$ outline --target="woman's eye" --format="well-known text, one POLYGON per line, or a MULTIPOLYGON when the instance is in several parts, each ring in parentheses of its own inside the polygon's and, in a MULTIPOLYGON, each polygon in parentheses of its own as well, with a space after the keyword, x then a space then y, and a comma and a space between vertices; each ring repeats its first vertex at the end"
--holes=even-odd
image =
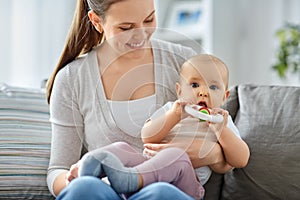
POLYGON ((211 85, 209 88, 212 90, 217 90, 219 88, 215 85, 211 85))
POLYGON ((129 25, 124 25, 119 27, 120 30, 124 31, 131 30, 133 27, 133 25, 127 24, 129 25))
POLYGON ((154 20, 154 18, 150 18, 152 19, 148 19, 143 22, 145 23, 152 23, 154 20))
POLYGON ((200 87, 199 86, 199 84, 197 83, 193 83, 190 85, 194 88, 200 87))
POLYGON ((131 27, 119 27, 119 29, 123 30, 121 31, 126 31, 131 29, 131 27))

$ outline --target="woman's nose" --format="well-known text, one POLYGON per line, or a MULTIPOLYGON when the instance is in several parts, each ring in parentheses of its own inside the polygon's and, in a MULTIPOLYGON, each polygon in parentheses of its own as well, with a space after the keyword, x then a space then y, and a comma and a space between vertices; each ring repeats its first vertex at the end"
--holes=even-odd
POLYGON ((137 28, 133 30, 133 38, 138 39, 143 39, 145 35, 145 28, 137 28))

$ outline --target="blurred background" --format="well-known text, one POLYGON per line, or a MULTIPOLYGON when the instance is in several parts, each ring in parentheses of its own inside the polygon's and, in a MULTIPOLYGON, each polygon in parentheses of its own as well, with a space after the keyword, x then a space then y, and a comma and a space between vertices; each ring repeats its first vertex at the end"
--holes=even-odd
MULTIPOLYGON (((167 29, 158 30, 155 37, 187 45, 192 41, 202 45, 204 51, 218 56, 228 65, 230 72, 230 86, 243 83, 252 83, 270 85, 300 85, 300 71, 299 67, 300 57, 299 37, 296 33, 284 35, 282 31, 276 34, 281 28, 286 28, 288 24, 298 30, 300 22, 300 0, 155 0, 157 9, 158 27, 167 29), (278 74, 286 69, 286 63, 282 56, 278 56, 278 52, 282 49, 293 54, 284 57, 289 64, 285 79, 280 78, 278 74), (294 39, 293 46, 282 46, 282 42, 290 38, 294 39), (273 70, 273 66, 277 66, 277 70, 273 70)), ((59 58, 72 18, 77 0, 0 0, 0 81, 11 85, 38 88, 43 80, 48 78, 52 72, 59 58)))

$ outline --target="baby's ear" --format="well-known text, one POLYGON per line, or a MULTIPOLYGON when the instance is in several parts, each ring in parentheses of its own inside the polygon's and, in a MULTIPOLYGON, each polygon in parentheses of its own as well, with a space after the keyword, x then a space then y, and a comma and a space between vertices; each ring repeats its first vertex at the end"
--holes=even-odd
POLYGON ((230 91, 228 90, 226 90, 225 95, 225 101, 229 98, 230 94, 230 91))
POLYGON ((181 94, 181 88, 179 83, 177 81, 176 83, 176 90, 177 96, 180 96, 181 94))

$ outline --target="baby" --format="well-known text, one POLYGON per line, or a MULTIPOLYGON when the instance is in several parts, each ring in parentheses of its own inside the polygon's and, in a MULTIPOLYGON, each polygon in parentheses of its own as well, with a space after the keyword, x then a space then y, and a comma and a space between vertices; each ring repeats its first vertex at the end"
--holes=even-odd
MULTIPOLYGON (((168 102, 160 109, 155 112, 145 124, 141 132, 141 136, 144 143, 160 143, 164 141, 178 143, 182 142, 186 136, 190 137, 190 142, 196 137, 203 137, 208 140, 219 143, 223 150, 226 163, 228 169, 235 167, 243 167, 247 164, 249 157, 249 150, 247 144, 242 140, 238 131, 227 111, 220 108, 225 102, 229 96, 228 83, 228 70, 226 65, 219 59, 214 56, 205 54, 201 54, 191 58, 184 63, 181 70, 179 82, 176 85, 176 91, 179 99, 174 102, 168 102), (192 105, 198 107, 204 107, 212 115, 218 114, 223 116, 222 123, 217 123, 206 121, 202 121, 190 115, 185 111, 185 107, 192 105)), ((102 148, 89 152, 82 158, 79 168, 79 176, 89 175, 99 177, 107 176, 112 186, 117 193, 123 193, 127 194, 137 191, 143 187, 152 183, 159 181, 171 183, 187 194, 196 199, 201 199, 204 195, 204 190, 202 186, 209 178, 212 169, 220 168, 219 163, 208 166, 201 167, 196 174, 192 164, 187 154, 184 150, 190 143, 184 142, 183 148, 170 147, 162 150, 153 155, 146 149, 144 151, 148 156, 141 155, 132 147, 126 143, 122 142, 117 142, 102 148)), ((204 157, 211 149, 205 147, 205 142, 202 147, 199 147, 199 157, 204 157)))

